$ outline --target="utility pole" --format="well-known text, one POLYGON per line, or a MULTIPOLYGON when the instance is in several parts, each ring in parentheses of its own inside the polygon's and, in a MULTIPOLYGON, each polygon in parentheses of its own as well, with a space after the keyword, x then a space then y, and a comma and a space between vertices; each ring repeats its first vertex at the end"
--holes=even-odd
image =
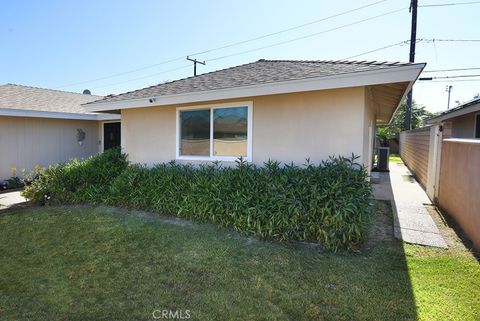
MULTIPOLYGON (((410 7, 410 12, 412 13, 411 24, 411 32, 410 47, 409 62, 412 63, 415 61, 415 50, 416 40, 417 18, 418 0, 411 0, 410 7)), ((406 130, 411 130, 412 104, 412 88, 408 94, 407 98, 407 102, 404 125, 406 130)))
POLYGON ((189 58, 189 57, 188 55, 186 59, 193 62, 194 68, 194 76, 198 75, 197 74, 196 70, 197 64, 198 63, 204 65, 206 64, 205 61, 201 62, 196 59, 189 58))
POLYGON ((450 105, 450 101, 451 91, 453 87, 450 85, 446 85, 446 89, 445 89, 448 93, 448 99, 447 106, 447 110, 449 110, 450 105))

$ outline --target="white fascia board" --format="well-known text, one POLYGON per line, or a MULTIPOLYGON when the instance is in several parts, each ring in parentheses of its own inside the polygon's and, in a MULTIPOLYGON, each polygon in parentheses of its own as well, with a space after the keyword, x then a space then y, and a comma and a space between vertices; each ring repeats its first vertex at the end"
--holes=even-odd
POLYGON ((453 118, 480 111, 480 103, 476 104, 459 109, 453 112, 448 113, 443 115, 437 116, 426 121, 427 124, 433 124, 437 123, 453 118))
POLYGON ((97 118, 97 120, 102 121, 108 121, 121 120, 121 115, 119 114, 96 114, 97 118))
POLYGON ((413 83, 425 66, 425 64, 417 64, 413 65, 401 66, 376 70, 342 74, 330 76, 261 84, 257 85, 237 87, 216 90, 195 92, 181 94, 157 96, 119 101, 103 102, 84 104, 83 107, 92 112, 134 108, 148 107, 199 102, 217 100, 232 99, 268 95, 311 91, 331 89, 352 87, 409 81, 413 83))
POLYGON ((20 109, 0 108, 0 116, 22 117, 45 118, 60 119, 83 120, 120 120, 120 115, 116 115, 110 114, 107 115, 103 114, 86 114, 68 113, 56 112, 44 111, 26 110, 20 109))

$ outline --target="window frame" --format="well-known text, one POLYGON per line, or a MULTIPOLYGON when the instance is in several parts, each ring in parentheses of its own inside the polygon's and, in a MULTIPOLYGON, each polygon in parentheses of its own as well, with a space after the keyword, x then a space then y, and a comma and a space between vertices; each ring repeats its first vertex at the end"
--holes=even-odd
POLYGON ((213 128, 214 124, 213 120, 214 114, 214 110, 217 109, 226 108, 247 107, 247 156, 243 158, 248 162, 252 162, 253 114, 253 101, 239 101, 241 102, 209 104, 190 106, 182 106, 176 108, 176 160, 207 161, 221 161, 232 162, 238 159, 240 157, 230 156, 217 156, 213 155, 214 139, 213 140, 214 132, 213 128), (210 110, 210 156, 180 155, 180 149, 181 132, 180 113, 183 111, 189 111, 192 110, 210 110))
POLYGON ((477 129, 477 123, 478 123, 477 121, 480 117, 480 112, 476 112, 478 113, 474 113, 474 118, 473 116, 474 120, 473 133, 473 138, 476 139, 480 139, 480 137, 476 137, 477 129))

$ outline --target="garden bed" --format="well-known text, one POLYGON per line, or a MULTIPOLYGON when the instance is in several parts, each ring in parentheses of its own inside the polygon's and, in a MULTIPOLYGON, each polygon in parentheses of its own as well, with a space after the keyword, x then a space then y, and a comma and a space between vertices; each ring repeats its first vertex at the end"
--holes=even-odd
POLYGON ((52 205, 89 203, 112 205, 127 208, 147 210, 201 222, 208 222, 232 228, 243 234, 284 241, 291 240, 319 243, 325 250, 356 249, 367 235, 372 215, 371 196, 371 187, 364 168, 355 163, 355 158, 333 157, 319 164, 313 164, 307 161, 304 166, 282 165, 271 160, 262 166, 256 166, 239 159, 235 167, 223 167, 218 163, 196 166, 172 162, 151 167, 127 164, 126 156, 114 150, 90 158, 82 162, 73 161, 68 164, 53 166, 41 172, 39 178, 26 188, 24 195, 35 202, 52 205))

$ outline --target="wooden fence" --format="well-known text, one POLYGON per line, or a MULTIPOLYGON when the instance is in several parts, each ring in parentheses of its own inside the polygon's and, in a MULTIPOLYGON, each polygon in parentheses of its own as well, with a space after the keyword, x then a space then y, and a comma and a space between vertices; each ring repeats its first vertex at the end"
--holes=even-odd
POLYGON ((439 188, 437 201, 438 205, 450 215, 461 227, 472 241, 477 249, 480 249, 480 140, 466 139, 446 139, 442 141, 442 149, 439 182, 439 188))
POLYGON ((421 185, 426 189, 428 175, 430 144, 430 126, 400 133, 400 156, 410 170, 415 176, 421 185))

